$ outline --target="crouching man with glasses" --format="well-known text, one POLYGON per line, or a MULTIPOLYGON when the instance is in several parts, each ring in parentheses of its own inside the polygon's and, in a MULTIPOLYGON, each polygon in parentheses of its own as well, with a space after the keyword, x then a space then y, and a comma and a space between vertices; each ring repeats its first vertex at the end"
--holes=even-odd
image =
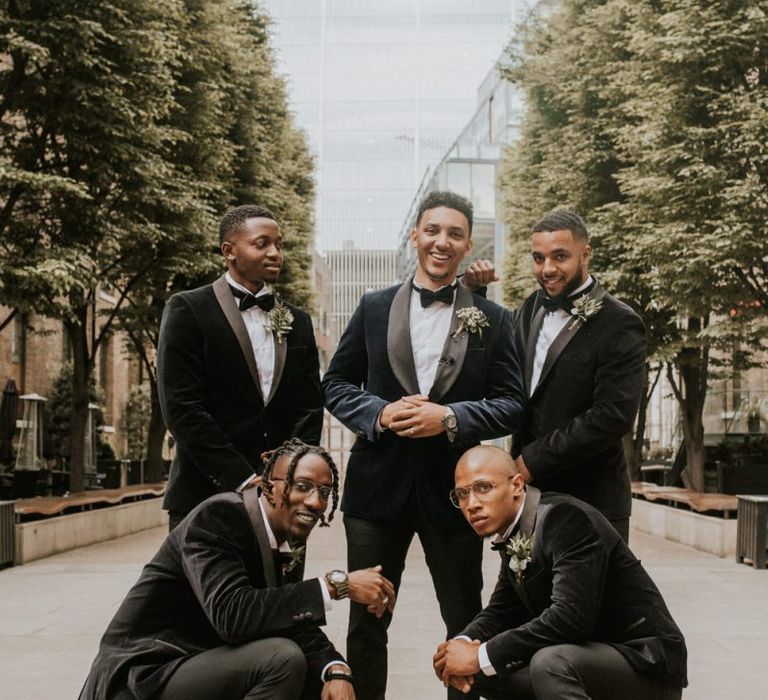
POLYGON ((497 447, 481 446, 467 450, 457 464, 451 500, 480 537, 497 536, 492 546, 502 557, 497 585, 488 604, 458 636, 439 645, 432 661, 439 680, 464 692, 476 691, 490 699, 583 700, 678 700, 686 683, 686 643, 652 580, 607 519, 593 507, 571 496, 542 492, 526 484, 510 455, 497 447))
POLYGON ((350 572, 334 570, 317 579, 285 584, 282 560, 292 561, 286 542, 305 540, 318 522, 324 527, 332 519, 337 506, 339 478, 335 463, 324 450, 292 439, 270 454, 260 484, 242 492, 213 495, 198 506, 172 531, 126 597, 108 627, 80 696, 81 700, 195 700, 292 699, 355 700, 353 672, 320 629, 332 601, 347 597, 367 607, 368 612, 378 617, 395 608, 395 587, 379 573, 380 567, 350 572))

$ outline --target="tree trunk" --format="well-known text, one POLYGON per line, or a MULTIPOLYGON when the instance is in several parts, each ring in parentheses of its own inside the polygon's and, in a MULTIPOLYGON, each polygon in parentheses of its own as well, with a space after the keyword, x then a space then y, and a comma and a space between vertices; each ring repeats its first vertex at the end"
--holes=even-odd
MULTIPOLYGON (((681 407, 682 425, 686 449, 687 465, 683 475, 683 481, 688 487, 701 492, 705 491, 705 462, 703 412, 707 389, 708 367, 708 349, 704 347, 685 347, 676 355, 675 364, 680 374, 682 386, 678 386, 671 371, 667 372, 673 391, 681 407)), ((695 337, 706 324, 706 319, 696 318, 688 318, 688 331, 695 337)))
POLYGON ((647 423, 647 411, 654 390, 661 374, 662 366, 656 370, 655 375, 651 381, 652 371, 651 364, 646 361, 643 388, 636 421, 634 431, 625 435, 623 440, 625 456, 631 480, 636 481, 642 479, 642 474, 640 470, 647 423))
POLYGON ((88 360, 88 350, 85 330, 83 325, 69 324, 65 325, 71 341, 73 360, 72 387, 72 414, 70 418, 70 484, 69 488, 71 492, 83 491, 85 487, 85 450, 87 435, 89 395, 89 386, 90 364, 88 360))
POLYGON ((162 454, 163 442, 166 430, 160 407, 156 380, 150 376, 150 391, 151 411, 147 439, 147 460, 145 470, 145 482, 150 483, 157 483, 162 481, 164 476, 164 466, 162 454))

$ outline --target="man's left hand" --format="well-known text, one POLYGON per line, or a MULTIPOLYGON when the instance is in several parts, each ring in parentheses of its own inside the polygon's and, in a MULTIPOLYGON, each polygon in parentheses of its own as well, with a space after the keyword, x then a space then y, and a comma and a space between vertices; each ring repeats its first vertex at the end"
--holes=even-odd
POLYGON ((398 436, 410 438, 417 438, 430 437, 444 432, 442 421, 446 413, 446 406, 432 402, 420 400, 414 397, 409 397, 405 399, 411 405, 407 408, 399 410, 393 417, 389 427, 398 436))
POLYGON ((452 639, 440 644, 433 658, 433 662, 436 672, 440 673, 442 682, 447 685, 451 683, 451 677, 458 677, 462 679, 469 676, 473 676, 480 671, 478 655, 478 648, 480 644, 479 640, 469 641, 462 639, 452 639))

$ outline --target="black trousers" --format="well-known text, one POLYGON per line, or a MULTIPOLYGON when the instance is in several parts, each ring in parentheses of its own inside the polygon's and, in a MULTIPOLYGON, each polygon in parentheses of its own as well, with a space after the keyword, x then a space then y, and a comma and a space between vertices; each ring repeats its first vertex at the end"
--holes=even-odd
POLYGON ((269 638, 251 642, 238 646, 222 646, 192 656, 177 669, 158 696, 157 700, 269 700, 306 700, 319 698, 322 685, 318 673, 316 679, 308 675, 306 657, 296 642, 283 638, 269 638))
POLYGON ((475 685, 482 695, 491 700, 680 700, 682 693, 681 688, 657 682, 634 669, 620 652, 608 644, 594 642, 583 644, 566 644, 547 647, 539 651, 533 656, 530 665, 510 675, 502 676, 486 676, 481 673, 476 676, 475 685))
MULTIPOLYGON (((393 520, 370 520, 345 516, 344 521, 347 539, 348 565, 350 571, 382 564, 382 573, 399 589, 407 553, 414 534, 419 535, 449 638, 454 636, 464 628, 481 609, 482 573, 482 540, 467 526, 450 531, 434 526, 415 505, 407 510, 408 516, 393 520)), ((347 659, 355 676, 356 700, 384 700, 388 669, 387 657, 388 629, 392 618, 388 612, 378 619, 359 604, 351 603, 347 643, 347 659)), ((478 696, 466 696, 451 689, 448 697, 465 698, 478 696)))

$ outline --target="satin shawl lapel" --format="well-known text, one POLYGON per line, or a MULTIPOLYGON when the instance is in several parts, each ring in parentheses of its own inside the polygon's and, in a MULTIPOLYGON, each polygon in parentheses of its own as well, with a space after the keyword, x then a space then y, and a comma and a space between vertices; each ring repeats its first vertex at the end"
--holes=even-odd
POLYGON ((247 488, 243 493, 243 498, 252 526, 261 557, 265 580, 268 587, 277 587, 278 582, 272 550, 269 541, 261 509, 259 503, 260 489, 256 487, 247 488))
POLYGON ((420 394, 414 361, 410 333, 410 313, 411 279, 409 278, 396 293, 391 305, 389 313, 387 336, 387 352, 390 365, 394 375, 408 395, 420 394))
POLYGON ((273 378, 267 403, 272 400, 280 383, 286 362, 287 352, 287 336, 282 338, 282 342, 278 342, 277 338, 273 333, 274 355, 274 365, 273 378))
POLYGON ((527 390, 529 397, 531 393, 530 389, 533 371, 536 345, 546 311, 543 306, 539 306, 533 315, 526 339, 525 356, 525 382, 527 390))
MULTIPOLYGON (((518 533, 525 535, 532 536, 535 524, 538 507, 541 496, 540 490, 532 486, 528 486, 526 492, 526 497, 520 522, 517 529, 518 533)), ((519 581, 515 575, 511 575, 510 579, 518 595, 530 614, 534 617, 537 615, 525 585, 525 572, 519 581)))
POLYGON ((217 300, 225 316, 235 335, 244 357, 259 396, 264 401, 261 391, 261 386, 251 341, 234 297, 223 275, 212 284, 212 286, 217 300))
POLYGON ((451 323, 445 342, 432 387, 429 392, 430 401, 438 402, 445 394, 455 381, 462 369, 469 341, 469 331, 464 331, 456 338, 452 337, 458 326, 457 310, 474 306, 474 300, 471 292, 462 285, 458 284, 451 323))
POLYGON ((537 511, 541 496, 541 492, 538 488, 530 486, 526 486, 526 497, 520 522, 518 527, 518 531, 526 535, 532 535, 534 529, 537 511))

